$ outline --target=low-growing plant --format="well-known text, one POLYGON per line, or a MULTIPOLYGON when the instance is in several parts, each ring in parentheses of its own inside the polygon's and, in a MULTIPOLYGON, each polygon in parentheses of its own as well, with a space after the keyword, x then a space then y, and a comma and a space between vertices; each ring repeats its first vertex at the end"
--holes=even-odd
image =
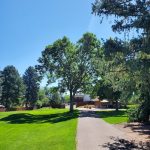
POLYGON ((65 104, 62 103, 54 100, 51 100, 50 102, 50 106, 53 108, 65 108, 65 104))
POLYGON ((148 119, 146 119, 150 117, 149 115, 150 109, 148 103, 146 106, 145 102, 143 102, 139 105, 135 105, 135 106, 130 108, 129 110, 128 108, 127 115, 128 113, 129 122, 136 122, 134 121, 143 122, 147 122, 148 119))
POLYGON ((131 122, 139 121, 139 107, 132 107, 127 110, 128 117, 128 121, 131 122))

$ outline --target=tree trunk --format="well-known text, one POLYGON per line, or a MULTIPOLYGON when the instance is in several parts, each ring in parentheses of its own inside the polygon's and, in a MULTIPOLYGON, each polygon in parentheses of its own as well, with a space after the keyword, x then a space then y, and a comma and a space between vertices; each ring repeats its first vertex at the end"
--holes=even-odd
POLYGON ((25 102, 25 108, 28 109, 28 102, 25 102))
POLYGON ((144 123, 145 121, 146 123, 150 121, 150 119, 149 121, 150 117, 149 113, 148 113, 144 115, 143 119, 144 123))
POLYGON ((70 112, 73 112, 73 97, 72 90, 70 90, 70 112))
POLYGON ((10 108, 10 103, 8 99, 6 99, 5 104, 6 109, 9 110, 10 108))
POLYGON ((118 100, 116 100, 116 111, 118 111, 118 100))

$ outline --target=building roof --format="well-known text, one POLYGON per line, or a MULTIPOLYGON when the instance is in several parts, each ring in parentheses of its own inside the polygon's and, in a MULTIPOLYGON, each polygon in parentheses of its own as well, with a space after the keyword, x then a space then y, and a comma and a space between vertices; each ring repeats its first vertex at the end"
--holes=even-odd
POLYGON ((0 105, 0 108, 5 108, 5 106, 4 105, 0 105))
POLYGON ((81 95, 77 94, 79 95, 75 95, 75 97, 84 97, 84 95, 80 94, 81 95))
POLYGON ((93 101, 101 101, 97 98, 93 99, 91 100, 93 101))
POLYGON ((100 102, 104 103, 108 103, 109 101, 105 99, 104 99, 100 102))

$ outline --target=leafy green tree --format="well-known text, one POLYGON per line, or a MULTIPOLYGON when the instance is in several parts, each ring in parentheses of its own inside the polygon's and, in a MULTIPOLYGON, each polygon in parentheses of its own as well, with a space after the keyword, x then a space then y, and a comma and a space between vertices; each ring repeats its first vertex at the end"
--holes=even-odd
POLYGON ((69 95, 65 95, 64 98, 65 103, 68 103, 70 100, 70 96, 69 95))
POLYGON ((70 42, 68 38, 67 37, 63 37, 63 38, 56 41, 51 45, 47 46, 45 50, 42 52, 42 56, 39 60, 40 65, 38 66, 39 70, 43 73, 47 73, 49 77, 49 83, 53 82, 57 80, 59 81, 59 85, 64 88, 70 92, 70 111, 73 111, 73 100, 77 90, 84 88, 94 75, 94 73, 92 77, 93 69, 94 71, 93 65, 94 61, 96 60, 96 56, 99 55, 100 47, 100 43, 99 41, 94 34, 90 33, 87 33, 83 35, 83 36, 77 43, 76 45, 70 42))
POLYGON ((105 99, 112 100, 113 98, 113 90, 110 84, 106 84, 102 79, 99 83, 98 81, 98 85, 97 96, 99 96, 100 99, 105 99))
POLYGON ((50 103, 52 107, 57 107, 59 104, 59 107, 62 103, 61 95, 59 91, 59 88, 57 87, 52 87, 50 88, 49 89, 49 97, 50 103))
POLYGON ((62 107, 64 102, 64 97, 63 99, 60 87, 45 87, 44 91, 45 90, 46 97, 48 98, 49 105, 53 108, 61 108, 62 107))
POLYGON ((45 89, 41 88, 42 89, 39 89, 38 95, 38 99, 42 101, 42 100, 47 99, 46 93, 45 89))
POLYGON ((9 108, 18 104, 19 104, 19 98, 23 96, 24 88, 23 82, 21 77, 20 76, 18 72, 14 66, 7 66, 7 68, 6 66, 2 72, 2 79, 3 77, 2 86, 2 97, 1 101, 3 105, 7 108, 9 108))
POLYGON ((49 104, 49 98, 47 97, 45 89, 41 88, 40 90, 39 88, 38 97, 38 102, 37 100, 36 105, 40 106, 38 107, 44 106, 48 106, 49 104))
MULTIPOLYGON (((131 29, 135 29, 140 32, 138 37, 131 39, 127 47, 128 47, 128 52, 127 50, 123 53, 125 54, 126 52, 126 57, 125 65, 128 69, 126 74, 128 78, 127 86, 123 86, 125 88, 129 86, 133 83, 134 83, 134 87, 135 93, 138 93, 140 101, 139 113, 139 117, 141 117, 141 120, 145 121, 149 121, 150 111, 150 76, 149 78, 150 70, 150 44, 149 46, 150 40, 150 29, 149 22, 150 24, 149 0, 137 0, 135 1, 131 0, 127 1, 121 0, 120 1, 114 0, 112 3, 112 0, 99 0, 101 1, 96 1, 93 5, 93 13, 101 17, 104 16, 115 16, 114 23, 112 26, 113 31, 118 32, 124 32, 128 33, 131 29)), ((122 77, 122 83, 125 81, 122 77)))
POLYGON ((36 102, 38 99, 38 94, 40 86, 40 77, 37 72, 35 68, 30 66, 25 72, 23 76, 24 83, 26 86, 26 91, 25 95, 26 101, 26 107, 28 107, 28 105, 33 107, 36 102))
POLYGON ((121 93, 120 91, 114 91, 113 87, 110 83, 112 82, 107 82, 103 79, 102 79, 100 80, 99 80, 93 89, 93 92, 96 93, 95 95, 99 96, 99 99, 108 99, 108 100, 116 103, 116 109, 118 112, 118 100, 120 99, 121 93))

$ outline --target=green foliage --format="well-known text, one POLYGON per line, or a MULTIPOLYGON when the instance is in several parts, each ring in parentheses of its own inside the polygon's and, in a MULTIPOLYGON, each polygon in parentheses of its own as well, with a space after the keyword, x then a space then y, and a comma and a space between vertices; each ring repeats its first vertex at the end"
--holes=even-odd
POLYGON ((40 110, 13 112, 6 112, 0 113, 0 149, 3 150, 24 150, 28 149, 33 150, 46 150, 44 149, 51 150, 75 150, 76 148, 76 138, 77 122, 78 112, 74 110, 74 113, 69 113, 68 110, 64 109, 38 109, 40 110))
POLYGON ((150 113, 150 100, 148 99, 149 100, 145 100, 142 102, 141 103, 139 106, 139 120, 145 122, 149 122, 150 120, 149 121, 150 113))
POLYGON ((38 93, 40 85, 40 77, 37 72, 35 68, 30 66, 25 72, 23 76, 24 83, 26 86, 26 91, 25 95, 26 101, 26 106, 33 106, 38 99, 38 93))
POLYGON ((139 107, 133 107, 129 109, 128 108, 127 115, 128 113, 128 117, 129 121, 128 119, 129 122, 140 121, 139 118, 139 107))
POLYGON ((116 38, 114 39, 111 38, 107 40, 104 42, 104 57, 109 60, 113 60, 111 59, 115 56, 113 55, 121 52, 125 52, 127 50, 125 46, 123 41, 116 38))
POLYGON ((38 93, 38 100, 36 101, 36 105, 39 107, 45 106, 49 106, 49 98, 47 97, 45 89, 40 89, 38 93))
POLYGON ((63 105, 64 102, 62 97, 61 92, 60 92, 58 87, 53 87, 49 89, 49 93, 50 91, 49 96, 50 106, 53 108, 60 108, 64 107, 64 103, 63 105))
MULTIPOLYGON (((113 90, 112 86, 110 84, 106 83, 104 82, 106 81, 100 80, 99 84, 98 82, 99 86, 97 93, 97 97, 98 95, 100 99, 108 99, 113 100, 114 99, 115 101, 115 92, 113 90)), ((119 99, 118 97, 117 99, 119 99)))
POLYGON ((126 64, 127 57, 126 55, 128 51, 128 50, 126 47, 126 43, 116 38, 115 39, 109 38, 111 39, 106 40, 103 45, 103 51, 101 51, 101 56, 99 59, 101 60, 98 62, 96 62, 95 66, 99 65, 98 66, 96 72, 97 70, 97 75, 99 76, 100 80, 98 81, 93 89, 92 95, 95 91, 100 98, 100 99, 104 99, 104 98, 116 101, 116 110, 118 109, 118 105, 117 104, 118 100, 121 101, 126 107, 129 98, 132 96, 133 92, 134 91, 132 77, 130 80, 130 76, 128 72, 128 67, 126 64))
POLYGON ((2 76, 3 80, 1 85, 2 87, 2 95, 1 102, 6 108, 10 108, 11 107, 19 104, 19 100, 22 96, 23 98, 24 91, 24 87, 22 79, 19 74, 15 67, 13 66, 7 66, 7 68, 6 66, 2 72, 2 76))
POLYGON ((125 32, 127 35, 131 29, 140 30, 139 35, 127 42, 120 42, 111 39, 107 41, 104 45, 104 54, 109 57, 103 61, 105 62, 103 68, 107 68, 105 72, 105 78, 109 80, 113 86, 113 89, 117 90, 122 91, 122 99, 124 96, 124 100, 131 99, 136 97, 138 98, 137 102, 141 105, 139 109, 139 117, 144 121, 148 121, 150 114, 150 75, 149 77, 150 71, 150 31, 150 25, 149 27, 150 20, 149 5, 149 1, 138 0, 136 1, 131 0, 127 1, 119 0, 121 1, 113 0, 113 4, 111 0, 107 1, 103 0, 93 2, 93 13, 101 17, 104 16, 108 17, 113 15, 115 17, 114 22, 112 26, 113 31, 118 32, 125 32), (132 94, 135 92, 136 96, 132 94))
POLYGON ((70 96, 69 95, 65 95, 64 98, 64 99, 67 104, 70 100, 70 96))
POLYGON ((135 1, 131 0, 127 1, 122 0, 118 1, 119 0, 114 0, 112 4, 112 1, 110 0, 106 0, 108 1, 102 0, 98 1, 96 0, 94 4, 93 2, 92 12, 101 17, 103 16, 101 15, 106 15, 107 17, 113 15, 117 18, 114 21, 114 25, 112 25, 113 32, 114 31, 120 32, 126 30, 128 30, 133 28, 140 29, 146 29, 147 32, 150 28, 148 24, 150 23, 149 5, 149 1, 145 0, 139 0, 135 1))
POLYGON ((147 102, 149 101, 145 101, 143 102, 142 102, 138 105, 134 105, 130 108, 128 110, 128 114, 129 120, 130 122, 135 121, 145 122, 149 121, 149 115, 150 111, 149 104, 147 104, 147 105, 143 103, 147 102))
POLYGON ((85 33, 82 38, 78 41, 76 45, 70 42, 70 41, 67 37, 63 37, 63 38, 56 41, 51 45, 47 46, 43 52, 42 51, 42 56, 39 60, 40 65, 38 66, 37 67, 42 74, 48 73, 47 74, 49 79, 49 83, 54 82, 59 79, 59 86, 63 87, 63 89, 69 90, 70 94, 70 111, 74 110, 73 109, 73 98, 77 91, 77 90, 81 89, 85 89, 85 88, 94 76, 94 65, 93 65, 96 60, 97 56, 100 54, 101 46, 100 48, 100 43, 99 41, 94 34, 90 33, 85 33), (93 76, 90 75, 93 74, 93 76))

